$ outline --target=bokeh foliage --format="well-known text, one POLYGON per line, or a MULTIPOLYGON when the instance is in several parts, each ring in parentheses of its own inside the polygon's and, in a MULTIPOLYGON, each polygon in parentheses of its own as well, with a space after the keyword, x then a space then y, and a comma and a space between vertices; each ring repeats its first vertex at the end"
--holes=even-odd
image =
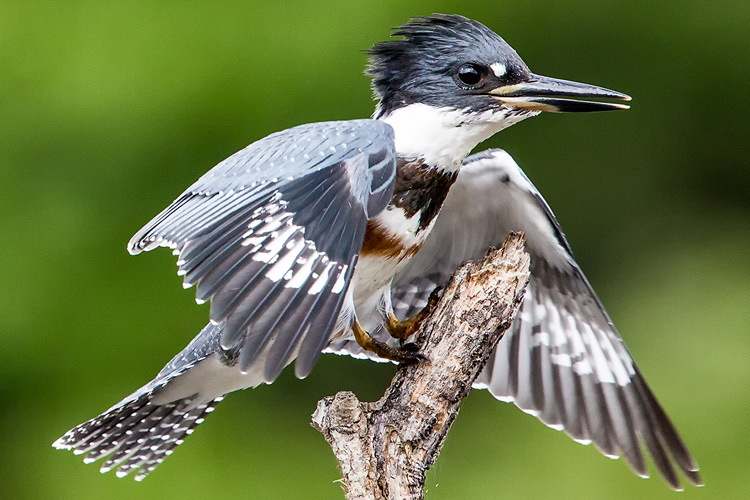
MULTIPOLYGON (((394 367, 325 357, 307 380, 297 381, 287 372, 275 385, 232 395, 165 464, 141 484, 101 474, 72 455, 54 451, 49 444, 69 427, 95 415, 148 380, 200 329, 208 314, 181 288, 168 250, 130 259, 123 247, 130 236, 210 166, 261 136, 304 122, 366 117, 373 108, 367 79, 362 75, 366 49, 410 16, 436 12, 459 13, 478 19, 502 34, 536 72, 610 87, 633 95, 633 109, 625 113, 538 117, 499 134, 488 145, 509 149, 556 211, 582 266, 604 300, 636 359, 702 466, 706 488, 688 490, 681 498, 748 498, 750 494, 750 336, 750 180, 746 88, 750 70, 750 2, 736 0, 647 2, 643 0, 484 2, 386 0, 366 3, 277 1, 273 2, 81 1, 51 2, 2 0, 0 7, 0 263, 4 280, 0 300, 0 497, 33 499, 220 498, 341 498, 334 460, 322 437, 307 425, 317 399, 343 389, 353 389, 361 399, 376 399, 388 382, 394 367)), ((610 461, 480 391, 469 396, 434 470, 430 472, 428 498, 665 498, 672 495, 659 479, 639 480, 621 462, 610 461)))

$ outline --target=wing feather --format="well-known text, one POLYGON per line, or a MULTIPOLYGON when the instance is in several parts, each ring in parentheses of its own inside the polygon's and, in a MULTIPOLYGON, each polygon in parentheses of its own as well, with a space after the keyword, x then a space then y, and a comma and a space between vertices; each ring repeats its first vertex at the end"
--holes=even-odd
POLYGON ((364 236, 367 219, 383 210, 391 196, 395 174, 395 155, 392 128, 375 120, 308 124, 275 134, 250 145, 213 168, 133 237, 128 246, 132 254, 159 246, 172 247, 178 255, 179 274, 184 276, 185 287, 195 285, 197 301, 211 300, 210 317, 213 324, 221 324, 220 348, 239 352, 239 368, 247 372, 253 364, 262 360, 264 381, 270 382, 298 355, 297 376, 306 376, 327 341, 336 322, 364 236))
MULTIPOLYGON (((659 472, 674 489, 680 488, 674 465, 694 484, 701 484, 695 462, 668 418, 646 384, 604 308, 573 258, 562 231, 545 201, 508 154, 499 150, 490 150, 467 159, 431 233, 420 251, 394 280, 393 307, 403 318, 413 315, 423 307, 430 292, 435 286, 443 285, 463 261, 481 258, 487 247, 500 245, 509 231, 525 231, 531 262, 531 275, 525 298, 517 317, 476 382, 475 387, 486 388, 498 399, 513 402, 521 409, 536 416, 550 427, 564 430, 574 439, 583 443, 593 442, 602 453, 614 458, 622 455, 638 475, 648 475, 640 446, 644 443, 659 472)), ((345 351, 348 346, 335 346, 345 351)))

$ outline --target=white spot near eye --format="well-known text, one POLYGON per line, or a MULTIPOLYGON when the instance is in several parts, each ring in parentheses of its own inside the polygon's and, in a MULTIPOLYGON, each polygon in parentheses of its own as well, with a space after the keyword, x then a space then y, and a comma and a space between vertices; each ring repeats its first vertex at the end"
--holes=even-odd
POLYGON ((507 68, 504 63, 496 62, 490 65, 490 67, 493 71, 494 73, 497 77, 501 77, 506 74, 507 70, 507 68))

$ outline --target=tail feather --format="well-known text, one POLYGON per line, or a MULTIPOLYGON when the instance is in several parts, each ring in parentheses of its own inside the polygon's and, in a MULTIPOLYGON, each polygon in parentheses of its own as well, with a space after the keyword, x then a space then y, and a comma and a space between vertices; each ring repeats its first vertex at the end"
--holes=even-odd
POLYGON ((195 405, 191 397, 160 405, 151 403, 152 392, 150 391, 133 398, 129 398, 106 412, 70 430, 53 444, 55 448, 72 450, 76 454, 87 454, 84 463, 91 463, 107 456, 111 455, 100 468, 103 473, 115 469, 117 477, 124 477, 140 467, 140 470, 134 480, 141 481, 166 458, 205 418, 223 398, 223 396, 202 404, 195 405))

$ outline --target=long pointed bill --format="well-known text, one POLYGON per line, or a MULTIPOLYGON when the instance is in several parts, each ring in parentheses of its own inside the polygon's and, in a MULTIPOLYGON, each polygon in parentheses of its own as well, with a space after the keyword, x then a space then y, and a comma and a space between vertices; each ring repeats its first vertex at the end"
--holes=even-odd
POLYGON ((575 82, 536 75, 532 75, 529 81, 516 84, 502 86, 490 91, 491 95, 509 106, 522 109, 552 112, 586 112, 629 109, 629 105, 576 99, 577 97, 613 99, 627 101, 632 99, 627 95, 601 87, 575 82))

